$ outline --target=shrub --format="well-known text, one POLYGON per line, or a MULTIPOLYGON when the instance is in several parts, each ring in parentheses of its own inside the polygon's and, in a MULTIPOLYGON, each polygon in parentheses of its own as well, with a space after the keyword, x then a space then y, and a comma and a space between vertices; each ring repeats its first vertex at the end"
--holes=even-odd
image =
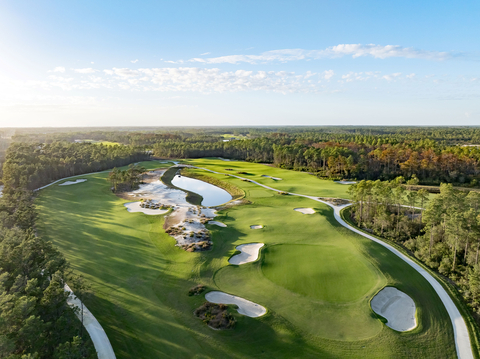
POLYGON ((234 317, 228 311, 228 307, 223 304, 218 304, 206 302, 194 311, 194 315, 199 318, 205 323, 211 327, 215 329, 231 329, 235 327, 236 321, 234 317))
POLYGON ((188 294, 190 296, 198 295, 202 293, 205 289, 205 286, 203 285, 197 285, 189 289, 188 294))

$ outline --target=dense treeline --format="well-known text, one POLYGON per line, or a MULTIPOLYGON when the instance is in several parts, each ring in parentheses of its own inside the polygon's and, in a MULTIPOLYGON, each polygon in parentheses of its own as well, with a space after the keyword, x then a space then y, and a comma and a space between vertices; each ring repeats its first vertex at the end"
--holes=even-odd
MULTIPOLYGON (((71 307, 67 304, 67 294, 63 288, 67 280, 77 296, 81 298, 88 293, 88 289, 79 278, 74 277, 65 258, 51 243, 35 235, 35 222, 36 214, 33 204, 32 192, 28 190, 28 174, 21 169, 21 161, 17 167, 10 167, 9 180, 5 184, 4 194, 0 201, 0 357, 11 359, 67 359, 96 358, 95 350, 87 332, 71 307)), ((7 153, 7 162, 15 163, 13 151, 7 153)), ((33 151, 28 155, 35 157, 33 151)))
POLYGON ((15 142, 7 149, 7 156, 3 168, 3 181, 5 185, 5 193, 12 193, 18 188, 25 188, 29 191, 61 178, 91 172, 101 171, 114 167, 119 167, 137 161, 147 160, 150 156, 146 151, 130 146, 107 146, 98 144, 58 142, 47 144, 19 143, 15 142))
POLYGON ((388 180, 401 176, 409 179, 414 175, 424 184, 438 184, 445 182, 476 186, 480 179, 480 147, 468 146, 441 146, 431 140, 407 141, 395 145, 385 144, 380 139, 370 140, 368 136, 358 136, 351 142, 316 142, 320 136, 311 137, 308 141, 283 134, 272 134, 254 139, 224 142, 191 142, 171 140, 162 141, 153 146, 154 156, 170 158, 207 157, 224 157, 249 161, 274 163, 277 167, 316 173, 319 177, 339 178, 376 179, 388 180))
POLYGON ((69 132, 52 132, 38 133, 31 130, 17 131, 16 139, 29 143, 38 142, 93 140, 106 140, 129 145, 142 146, 146 150, 152 150, 157 157, 179 158, 216 156, 249 161, 273 163, 279 167, 316 173, 319 177, 391 180, 399 176, 410 178, 414 175, 425 185, 438 185, 443 182, 467 186, 478 186, 480 179, 480 146, 480 132, 480 128, 468 127, 447 128, 431 127, 297 127, 273 127, 251 128, 244 127, 228 128, 217 127, 207 128, 178 128, 174 127, 129 131, 89 130, 69 132), (237 140, 225 141, 225 134, 236 136, 237 140))
POLYGON ((371 181, 362 181, 349 188, 354 204, 351 210, 351 218, 358 226, 378 235, 395 241, 409 249, 420 260, 428 266, 453 280, 460 288, 465 299, 475 313, 480 316, 480 193, 472 191, 466 192, 457 190, 450 184, 441 184, 440 194, 429 200, 426 193, 422 191, 415 192, 406 190, 402 183, 402 179, 389 182, 371 181))

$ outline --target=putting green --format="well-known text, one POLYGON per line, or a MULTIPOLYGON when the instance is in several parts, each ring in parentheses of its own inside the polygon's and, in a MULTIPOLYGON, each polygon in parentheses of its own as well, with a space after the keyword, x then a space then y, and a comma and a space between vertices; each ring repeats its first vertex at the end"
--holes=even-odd
POLYGON ((344 303, 358 300, 377 285, 378 277, 372 268, 353 251, 339 251, 338 246, 326 245, 279 245, 269 247, 265 252, 265 256, 262 267, 263 274, 271 281, 291 291, 320 300, 336 303, 344 303))

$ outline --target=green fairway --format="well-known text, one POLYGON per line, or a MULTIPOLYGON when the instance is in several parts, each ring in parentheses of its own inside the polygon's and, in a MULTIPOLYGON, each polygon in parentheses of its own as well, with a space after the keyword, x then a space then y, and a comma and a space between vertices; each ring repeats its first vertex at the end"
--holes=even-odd
MULTIPOLYGON (((105 329, 118 358, 434 358, 455 358, 453 331, 447 314, 437 295, 423 277, 385 248, 340 226, 334 219, 332 210, 325 205, 306 198, 283 196, 252 183, 227 176, 195 170, 244 189, 249 204, 223 209, 215 219, 227 224, 226 228, 208 225, 212 233, 213 246, 211 251, 189 253, 175 246, 175 241, 163 231, 163 216, 148 216, 141 213, 129 213, 122 204, 126 202, 111 193, 106 173, 82 176, 87 182, 64 187, 55 185, 40 191, 36 203, 39 214, 38 233, 54 242, 70 262, 75 271, 84 275, 96 294, 86 304, 105 329), (198 284, 205 284, 208 290, 219 290, 240 296, 264 306, 268 311, 265 316, 254 319, 232 312, 238 321, 235 330, 216 331, 209 328, 192 314, 205 300, 203 295, 188 297, 188 290, 198 284), (394 285, 416 301, 419 326, 411 332, 399 333, 387 328, 371 310, 369 303, 372 296, 385 285, 394 285), (258 261, 240 266, 228 266, 228 260, 235 252, 235 245, 253 242, 265 243, 258 261), (298 207, 315 208, 316 214, 304 215, 293 210, 298 207), (265 228, 257 230, 249 229, 252 224, 261 224, 265 228)), ((244 171, 250 175, 240 175, 282 190, 311 195, 345 197, 347 186, 321 180, 308 174, 278 169, 259 164, 201 159, 186 162, 224 173, 244 171), (262 174, 281 178, 281 182, 260 176, 262 174)), ((141 163, 145 167, 154 168, 166 165, 154 161, 141 163)))
POLYGON ((207 167, 212 170, 224 173, 234 174, 243 177, 247 178, 282 191, 314 196, 345 198, 349 197, 347 193, 348 185, 339 184, 332 181, 320 179, 314 175, 303 172, 290 171, 261 164, 238 161, 225 161, 217 159, 212 159, 200 159, 184 160, 182 162, 200 167, 207 167), (276 180, 266 177, 262 177, 262 175, 268 175, 272 177, 281 178, 281 180, 276 180), (238 174, 235 172, 246 172, 246 174, 238 174), (225 170, 228 168, 234 171, 225 170))

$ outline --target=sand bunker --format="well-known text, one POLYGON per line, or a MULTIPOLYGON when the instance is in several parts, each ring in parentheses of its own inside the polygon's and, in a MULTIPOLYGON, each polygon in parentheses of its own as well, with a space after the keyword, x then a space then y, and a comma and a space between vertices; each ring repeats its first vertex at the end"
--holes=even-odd
POLYGON ((358 183, 355 181, 333 181, 336 183, 347 185, 354 184, 358 183))
POLYGON ((168 209, 159 209, 143 208, 140 206, 142 202, 128 202, 130 203, 125 203, 124 205, 130 213, 131 212, 141 212, 147 215, 157 215, 164 214, 168 212, 168 209))
POLYGON ((268 175, 262 175, 262 177, 265 177, 270 178, 277 181, 280 180, 282 180, 282 178, 273 177, 268 175))
POLYGON ((78 179, 74 181, 67 181, 63 183, 59 184, 59 186, 64 186, 76 184, 85 182, 88 180, 86 179, 78 179))
POLYGON ((263 225, 251 225, 250 228, 253 229, 262 229, 263 227, 263 225))
POLYGON ((416 307, 414 302, 411 297, 393 287, 384 287, 371 301, 371 306, 374 312, 387 319, 386 325, 391 328, 398 331, 408 331, 413 329, 417 326, 415 315, 416 307))
POLYGON ((294 210, 302 213, 303 214, 313 214, 315 213, 314 209, 310 208, 295 208, 294 210))
POLYGON ((216 225, 222 227, 227 227, 227 225, 221 222, 215 221, 209 221, 208 224, 216 225))
POLYGON ((229 260, 229 264, 239 265, 247 263, 256 261, 258 258, 260 248, 265 245, 262 243, 251 243, 247 244, 243 244, 236 247, 236 249, 242 252, 242 253, 232 256, 229 260))
POLYGON ((223 292, 217 291, 211 291, 205 295, 206 300, 213 303, 220 304, 234 304, 238 306, 237 312, 250 317, 260 317, 266 313, 266 309, 262 306, 247 300, 240 297, 231 295, 223 292))

